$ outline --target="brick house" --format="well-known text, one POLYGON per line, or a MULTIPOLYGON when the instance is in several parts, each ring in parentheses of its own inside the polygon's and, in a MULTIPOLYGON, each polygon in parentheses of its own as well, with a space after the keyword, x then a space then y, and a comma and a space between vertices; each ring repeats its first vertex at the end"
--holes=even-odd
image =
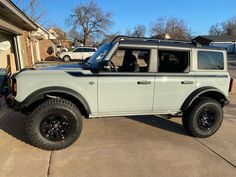
POLYGON ((68 48, 69 48, 70 44, 70 42, 67 38, 66 36, 66 32, 63 31, 57 28, 53 27, 51 27, 48 31, 56 37, 58 41, 57 44, 58 45, 68 48))
POLYGON ((32 52, 34 57, 33 57, 35 61, 33 62, 35 62, 47 59, 49 57, 57 56, 56 55, 56 44, 58 41, 54 35, 52 34, 42 26, 38 24, 37 23, 38 28, 36 32, 35 30, 32 34, 33 46, 33 52, 32 52), (48 52, 49 47, 50 48, 53 48, 53 52, 52 53, 48 52))
POLYGON ((32 35, 31 37, 33 31, 37 30, 37 25, 28 17, 13 3, 9 0, 1 0, 0 3, 0 68, 5 68, 10 66, 12 73, 25 67, 31 67, 34 62, 33 61, 32 53, 33 49, 32 42, 32 35))

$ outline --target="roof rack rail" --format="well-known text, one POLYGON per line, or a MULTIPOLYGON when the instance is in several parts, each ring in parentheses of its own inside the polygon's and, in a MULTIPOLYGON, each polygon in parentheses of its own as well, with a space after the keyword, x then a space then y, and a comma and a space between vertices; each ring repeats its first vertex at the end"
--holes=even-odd
POLYGON ((132 40, 147 41, 165 42, 177 43, 192 44, 196 46, 197 47, 201 47, 201 44, 194 40, 189 41, 187 40, 180 40, 164 39, 153 38, 141 37, 132 37, 123 35, 119 35, 117 36, 110 42, 113 43, 124 40, 132 40))

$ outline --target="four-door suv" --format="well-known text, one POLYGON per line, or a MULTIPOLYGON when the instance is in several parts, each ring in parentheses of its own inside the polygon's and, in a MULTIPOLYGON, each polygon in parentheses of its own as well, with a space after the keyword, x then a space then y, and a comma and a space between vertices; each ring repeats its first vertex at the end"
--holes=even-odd
POLYGON ((227 71, 227 58, 225 50, 213 47, 199 45, 198 43, 181 41, 162 40, 147 38, 133 38, 118 36, 112 41, 100 47, 86 63, 66 64, 38 70, 33 69, 29 70, 24 70, 12 76, 12 92, 8 97, 8 102, 11 107, 28 115, 27 124, 27 134, 33 145, 46 150, 55 150, 64 148, 70 145, 77 140, 80 135, 82 128, 82 117, 89 118, 107 116, 148 115, 182 116, 183 125, 190 134, 197 137, 207 137, 215 133, 221 125, 223 118, 223 106, 229 103, 228 98, 228 92, 230 81, 230 77, 227 71))
POLYGON ((93 47, 79 47, 70 52, 64 52, 60 54, 60 58, 64 60, 66 62, 73 60, 83 60, 92 56, 97 49, 93 47))

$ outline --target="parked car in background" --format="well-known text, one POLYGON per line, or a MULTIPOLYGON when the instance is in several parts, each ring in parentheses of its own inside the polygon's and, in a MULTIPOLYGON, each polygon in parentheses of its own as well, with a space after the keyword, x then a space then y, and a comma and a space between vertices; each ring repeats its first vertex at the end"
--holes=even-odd
POLYGON ((57 47, 56 52, 59 53, 68 52, 68 49, 66 47, 59 45, 57 45, 57 47))
POLYGON ((73 50, 74 51, 67 52, 63 52, 60 56, 60 58, 64 60, 66 62, 70 61, 71 60, 83 60, 87 58, 92 56, 93 54, 97 49, 93 47, 79 47, 73 50))

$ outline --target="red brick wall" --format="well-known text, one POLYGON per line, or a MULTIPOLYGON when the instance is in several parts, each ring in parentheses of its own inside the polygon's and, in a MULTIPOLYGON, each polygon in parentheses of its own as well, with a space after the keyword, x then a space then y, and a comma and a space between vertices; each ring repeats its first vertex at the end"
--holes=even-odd
POLYGON ((69 40, 61 40, 61 42, 60 40, 61 46, 65 47, 64 46, 67 48, 69 48, 70 44, 69 40))
POLYGON ((50 40, 44 39, 45 40, 41 40, 39 41, 40 55, 41 59, 45 60, 47 58, 53 56, 55 56, 55 44, 50 40), (54 53, 51 55, 48 54, 47 51, 49 47, 53 47, 54 51, 54 53))
POLYGON ((27 63, 27 67, 32 67, 33 62, 32 61, 31 46, 31 42, 30 33, 26 31, 24 31, 23 34, 24 41, 26 54, 27 59, 26 57, 27 63))

